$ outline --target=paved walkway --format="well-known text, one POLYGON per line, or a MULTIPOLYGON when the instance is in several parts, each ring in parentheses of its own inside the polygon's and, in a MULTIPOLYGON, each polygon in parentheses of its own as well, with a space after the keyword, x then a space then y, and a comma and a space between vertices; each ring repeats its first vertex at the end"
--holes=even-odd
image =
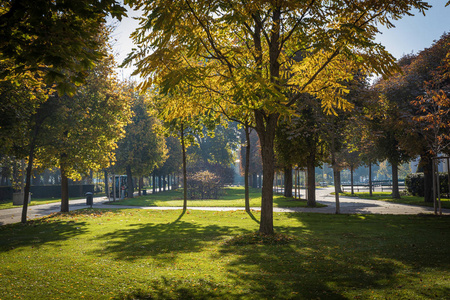
MULTIPOLYGON (((346 197, 340 196, 340 206, 342 214, 407 214, 411 215, 420 214, 430 214, 434 213, 433 207, 426 207, 398 204, 381 201, 360 199, 352 197, 346 197)), ((317 208, 280 208, 274 207, 274 212, 304 212, 325 213, 334 214, 336 208, 334 195, 329 194, 333 192, 333 188, 321 188, 316 190, 316 196, 317 202, 327 205, 327 207, 317 208)), ((38 205, 29 207, 27 215, 29 219, 39 218, 60 211, 60 203, 38 205)), ((182 209, 179 207, 150 207, 128 206, 108 205, 106 197, 95 197, 93 208, 118 209, 157 209, 157 210, 182 209)), ((21 222, 22 206, 16 208, 0 210, 0 225, 15 223, 21 222)), ((195 210, 223 211, 232 210, 244 210, 244 208, 230 207, 188 207, 188 209, 195 210)), ((90 207, 86 205, 86 199, 70 200, 70 210, 75 210, 90 207)), ((450 215, 450 209, 443 209, 443 214, 450 215)), ((251 208, 254 210, 260 210, 260 208, 251 208)))

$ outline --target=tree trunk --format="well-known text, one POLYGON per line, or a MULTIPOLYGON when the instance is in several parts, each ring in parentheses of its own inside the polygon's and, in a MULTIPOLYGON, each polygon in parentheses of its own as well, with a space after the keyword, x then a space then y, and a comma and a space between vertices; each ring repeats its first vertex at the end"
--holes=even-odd
POLYGON ((343 193, 341 186, 341 171, 336 168, 336 171, 333 170, 334 174, 335 172, 334 176, 336 177, 336 181, 339 193, 343 193))
POLYGON ((339 172, 336 165, 335 152, 334 141, 335 143, 335 137, 333 134, 332 140, 331 159, 332 166, 333 172, 334 185, 335 195, 336 208, 335 211, 336 214, 340 214, 340 206, 339 195, 340 189, 339 172))
POLYGON ((333 169, 335 194, 336 208, 335 212, 336 214, 340 214, 340 204, 339 195, 340 185, 338 177, 338 173, 341 173, 337 170, 337 166, 333 166, 333 169))
POLYGON ((129 165, 126 166, 127 180, 128 194, 128 198, 133 198, 134 196, 134 186, 133 182, 131 166, 129 165))
MULTIPOLYGON (((113 202, 115 202, 117 197, 117 190, 116 183, 115 178, 116 180, 116 176, 113 172, 112 177, 112 187, 113 193, 112 191, 113 195, 113 202)), ((120 190, 120 187, 119 188, 120 190)))
POLYGON ((308 156, 307 163, 307 205, 310 207, 314 207, 316 206, 315 187, 315 151, 311 151, 310 155, 308 156))
POLYGON ((372 165, 373 164, 369 163, 369 193, 371 197, 372 195, 372 165))
POLYGON ((138 195, 141 196, 141 191, 143 187, 143 177, 141 177, 143 176, 139 177, 138 182, 138 195))
POLYGON ((250 146, 251 148, 250 141, 250 130, 248 125, 246 123, 245 127, 246 147, 245 157, 244 178, 245 199, 245 208, 246 212, 250 212, 250 207, 249 188, 249 175, 250 155, 250 146))
POLYGON ((421 155, 421 160, 420 164, 423 166, 424 178, 424 201, 429 203, 433 203, 433 191, 432 187, 433 183, 432 160, 428 155, 427 155, 423 155, 422 157, 421 155))
POLYGON ((398 181, 398 164, 396 163, 391 163, 392 171, 392 198, 395 199, 399 199, 402 197, 400 197, 398 181))
POLYGON ((277 114, 271 114, 267 115, 261 111, 255 111, 256 130, 260 140, 263 171, 262 199, 261 204, 261 215, 259 232, 263 234, 274 234, 273 223, 273 193, 274 171, 274 159, 275 155, 274 150, 274 146, 275 132, 279 115, 277 114))
POLYGON ((104 173, 105 189, 105 193, 108 200, 109 202, 110 200, 109 186, 108 173, 106 169, 105 168, 104 173))
POLYGON ((152 178, 152 194, 155 194, 156 192, 156 177, 155 173, 153 173, 152 178))
POLYGON ((68 179, 65 168, 64 169, 64 164, 60 164, 61 176, 61 212, 69 212, 69 196, 68 179))
POLYGON ((351 178, 351 194, 353 197, 354 193, 354 169, 353 165, 350 166, 351 178))
POLYGON ((288 165, 290 166, 284 168, 284 196, 287 197, 291 197, 293 196, 292 192, 293 188, 293 182, 292 165, 288 165))
POLYGON ((187 209, 187 175, 186 156, 186 150, 184 138, 184 128, 182 123, 181 128, 181 142, 182 150, 183 178, 183 196, 184 194, 183 203, 183 211, 184 213, 187 209))
POLYGON ((28 202, 30 192, 32 168, 34 159, 35 140, 34 138, 30 149, 28 162, 26 170, 26 175, 24 193, 24 197, 22 211, 21 223, 25 223, 27 222, 27 218, 28 202))

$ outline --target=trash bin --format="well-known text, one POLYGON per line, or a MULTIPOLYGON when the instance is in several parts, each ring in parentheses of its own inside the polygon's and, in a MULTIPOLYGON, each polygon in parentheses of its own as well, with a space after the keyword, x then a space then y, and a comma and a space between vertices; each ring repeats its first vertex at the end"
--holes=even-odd
POLYGON ((92 209, 93 203, 93 194, 92 192, 88 192, 84 195, 86 195, 86 205, 92 206, 91 207, 92 209))
POLYGON ((143 195, 147 195, 147 190, 145 189, 142 190, 143 195))

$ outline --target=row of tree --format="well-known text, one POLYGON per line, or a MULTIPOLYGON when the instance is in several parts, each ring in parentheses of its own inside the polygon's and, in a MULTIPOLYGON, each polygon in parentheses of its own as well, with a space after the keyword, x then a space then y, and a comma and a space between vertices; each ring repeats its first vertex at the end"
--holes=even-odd
POLYGON ((445 34, 430 47, 415 55, 406 55, 398 61, 401 71, 392 76, 375 80, 374 84, 370 86, 366 77, 358 75, 348 83, 349 93, 345 96, 348 102, 354 104, 351 112, 340 111, 335 115, 326 115, 316 102, 305 98, 302 109, 297 109, 295 116, 279 123, 275 146, 279 165, 285 168, 285 191, 292 192, 291 168, 295 167, 308 170, 308 204, 314 206, 315 166, 326 163, 333 167, 336 188, 340 186, 339 172, 344 168, 350 169, 351 173, 360 165, 367 165, 386 160, 392 166, 393 198, 400 198, 398 186, 398 166, 411 160, 416 157, 420 157, 419 168, 423 170, 425 175, 425 202, 432 202, 432 161, 438 154, 450 154, 450 102, 449 98, 450 90, 449 65, 450 55, 450 34, 445 34))

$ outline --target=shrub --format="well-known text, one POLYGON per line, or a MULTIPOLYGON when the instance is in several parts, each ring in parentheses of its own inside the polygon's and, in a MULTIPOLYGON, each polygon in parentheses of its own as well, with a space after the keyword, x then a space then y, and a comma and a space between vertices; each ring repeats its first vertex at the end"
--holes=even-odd
MULTIPOLYGON (((408 174, 405 180, 405 185, 408 192, 413 195, 423 197, 424 195, 424 173, 414 173, 412 174, 408 174)), ((448 188, 448 173, 440 173, 439 175, 440 189, 441 194, 447 194, 449 189, 448 188)))
POLYGON ((187 179, 188 191, 188 197, 192 199, 218 199, 223 189, 223 184, 220 177, 214 173, 207 171, 200 171, 193 174, 190 174, 187 179))

